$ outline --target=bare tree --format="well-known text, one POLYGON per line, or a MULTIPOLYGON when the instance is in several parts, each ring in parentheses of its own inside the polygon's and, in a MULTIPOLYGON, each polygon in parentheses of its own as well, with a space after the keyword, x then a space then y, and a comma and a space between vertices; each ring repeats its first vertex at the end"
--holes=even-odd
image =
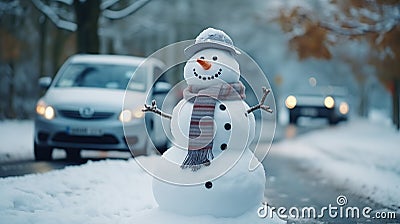
POLYGON ((90 0, 86 1, 74 0, 59 0, 48 3, 41 0, 31 0, 35 7, 54 23, 57 28, 71 32, 76 32, 77 38, 77 51, 80 53, 99 53, 99 36, 98 32, 99 26, 99 18, 102 16, 111 20, 122 19, 134 13, 147 4, 151 0, 137 0, 132 3, 128 2, 124 8, 120 9, 113 9, 124 3, 124 1, 116 0, 90 0))

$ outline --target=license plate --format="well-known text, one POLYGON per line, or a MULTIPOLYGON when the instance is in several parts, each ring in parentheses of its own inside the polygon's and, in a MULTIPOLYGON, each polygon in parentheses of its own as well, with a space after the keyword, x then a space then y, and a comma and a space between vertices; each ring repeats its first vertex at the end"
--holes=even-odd
POLYGON ((67 131, 70 135, 77 135, 98 136, 103 134, 102 130, 100 129, 84 127, 69 127, 68 126, 67 131))
POLYGON ((301 114, 305 116, 317 116, 318 114, 318 113, 317 109, 313 108, 302 108, 301 110, 301 114))

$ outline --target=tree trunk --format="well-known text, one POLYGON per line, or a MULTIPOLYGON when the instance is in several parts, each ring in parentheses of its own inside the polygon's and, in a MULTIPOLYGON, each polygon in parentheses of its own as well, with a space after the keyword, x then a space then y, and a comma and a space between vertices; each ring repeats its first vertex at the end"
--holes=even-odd
POLYGON ((74 0, 74 8, 76 17, 77 25, 77 49, 78 53, 99 53, 99 45, 98 26, 98 22, 100 11, 100 0, 92 0, 88 1, 74 0))
POLYGON ((47 34, 48 36, 47 29, 47 20, 46 16, 42 15, 41 15, 39 19, 40 32, 39 53, 39 76, 44 76, 45 74, 45 66, 46 50, 47 34))
POLYGON ((393 79, 394 85, 393 94, 392 98, 393 102, 392 101, 393 115, 393 122, 397 130, 400 130, 400 109, 399 104, 400 96, 400 80, 396 79, 394 81, 393 79))
POLYGON ((11 119, 15 119, 16 117, 16 115, 14 105, 14 100, 16 95, 15 90, 15 79, 14 81, 15 73, 14 63, 15 62, 11 61, 9 63, 10 70, 9 79, 9 95, 7 101, 6 118, 11 119))
POLYGON ((51 53, 52 67, 52 71, 51 75, 54 77, 57 72, 65 60, 62 56, 65 48, 65 44, 68 37, 69 37, 70 33, 63 30, 57 29, 55 32, 53 46, 51 53))

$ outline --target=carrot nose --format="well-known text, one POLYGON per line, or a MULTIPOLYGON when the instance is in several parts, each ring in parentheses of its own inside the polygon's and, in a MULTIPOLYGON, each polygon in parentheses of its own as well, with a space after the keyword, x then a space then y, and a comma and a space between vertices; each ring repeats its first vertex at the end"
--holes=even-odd
POLYGON ((197 62, 202 66, 204 70, 207 70, 211 68, 211 63, 201 59, 197 59, 197 62))

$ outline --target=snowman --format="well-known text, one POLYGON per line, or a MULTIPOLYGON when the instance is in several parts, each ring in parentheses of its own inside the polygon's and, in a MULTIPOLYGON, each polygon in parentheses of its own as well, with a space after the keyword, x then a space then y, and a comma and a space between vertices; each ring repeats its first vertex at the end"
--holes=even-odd
POLYGON ((184 68, 184 78, 188 86, 183 92, 184 98, 174 107, 172 115, 164 113, 156 107, 155 101, 150 105, 145 105, 144 112, 153 112, 171 120, 171 132, 174 138, 172 147, 167 150, 162 156, 162 160, 158 163, 157 176, 153 181, 153 195, 161 209, 185 215, 211 215, 217 217, 236 217, 252 209, 256 212, 263 199, 265 186, 265 174, 262 164, 253 170, 249 170, 249 162, 255 157, 248 147, 255 135, 255 120, 252 112, 258 109, 272 112, 269 106, 263 105, 269 90, 263 88, 264 94, 258 106, 249 107, 245 102, 245 88, 239 80, 240 76, 239 65, 235 58, 240 53, 234 46, 230 37, 221 30, 209 28, 199 34, 194 44, 185 49, 185 55, 189 58, 184 68))

